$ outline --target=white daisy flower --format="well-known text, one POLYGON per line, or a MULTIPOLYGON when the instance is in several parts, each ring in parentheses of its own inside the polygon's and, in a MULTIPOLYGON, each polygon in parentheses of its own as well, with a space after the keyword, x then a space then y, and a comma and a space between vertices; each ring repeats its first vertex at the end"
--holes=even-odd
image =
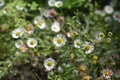
POLYGON ((24 32, 24 29, 22 28, 19 28, 15 29, 12 33, 12 37, 14 38, 18 38, 22 36, 24 32))
POLYGON ((74 39, 74 47, 76 48, 80 48, 81 44, 81 40, 80 39, 76 39, 75 41, 74 39))
POLYGON ((101 41, 103 38, 104 40, 105 34, 102 32, 98 32, 100 33, 96 33, 96 39, 101 41))
POLYGON ((44 18, 40 16, 37 16, 34 21, 34 22, 40 29, 44 29, 46 26, 46 24, 44 18))
POLYGON ((59 32, 60 30, 60 23, 56 21, 52 24, 51 29, 51 30, 55 32, 59 32))
POLYGON ((56 1, 55 4, 55 6, 59 8, 60 7, 64 4, 63 3, 62 1, 56 1))
POLYGON ((56 63, 54 59, 53 58, 49 58, 44 61, 44 65, 47 71, 51 71, 55 66, 56 63))
POLYGON ((110 79, 113 74, 113 72, 112 71, 108 69, 104 69, 102 72, 102 76, 107 79, 110 79))
POLYGON ((1 7, 5 4, 4 0, 0 0, 0 7, 1 7))
POLYGON ((65 45, 66 41, 67 41, 65 36, 61 34, 59 34, 55 37, 54 37, 53 41, 54 45, 58 46, 56 47, 60 47, 64 45, 65 45))
POLYGON ((113 19, 117 21, 120 20, 120 12, 119 11, 115 11, 117 12, 114 12, 113 17, 113 19))
POLYGON ((18 10, 22 11, 24 8, 24 6, 18 5, 17 5, 14 7, 18 10))
POLYGON ((27 43, 28 47, 33 48, 35 48, 37 45, 37 40, 34 38, 29 38, 27 41, 27 43))
POLYGON ((94 50, 94 45, 89 42, 85 42, 83 45, 83 50, 84 48, 86 52, 84 53, 89 54, 94 50))
POLYGON ((55 6, 55 0, 48 0, 48 5, 52 7, 53 6, 55 6))
POLYGON ((21 40, 17 40, 15 43, 15 47, 18 48, 20 48, 21 45, 23 45, 23 41, 21 40))
POLYGON ((114 13, 113 12, 114 10, 112 6, 108 5, 104 7, 104 11, 108 14, 114 13))

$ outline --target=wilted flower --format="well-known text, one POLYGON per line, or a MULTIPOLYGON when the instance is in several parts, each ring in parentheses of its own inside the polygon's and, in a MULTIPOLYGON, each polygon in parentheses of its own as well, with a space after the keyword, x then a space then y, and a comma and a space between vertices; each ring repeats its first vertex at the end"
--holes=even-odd
POLYGON ((85 42, 83 45, 83 49, 85 49, 85 53, 88 54, 90 54, 94 49, 94 45, 93 44, 89 42, 85 42))
POLYGON ((53 58, 49 58, 44 61, 44 65, 47 71, 51 71, 55 66, 56 63, 54 59, 53 58))
POLYGON ((28 47, 33 48, 35 48, 37 45, 37 40, 34 38, 29 38, 27 41, 27 43, 28 47))
POLYGON ((81 64, 80 66, 79 64, 79 70, 84 72, 85 70, 86 72, 87 68, 85 64, 81 64))
POLYGON ((50 16, 48 17, 53 18, 57 15, 57 13, 55 9, 52 9, 48 12, 50 12, 50 16))
POLYGON ((58 19, 58 20, 60 23, 64 22, 64 17, 63 16, 59 16, 58 19))
POLYGON ((15 47, 18 48, 20 48, 21 45, 23 45, 23 41, 21 40, 17 40, 15 43, 15 47))
POLYGON ((109 14, 113 13, 114 10, 112 6, 108 5, 104 7, 104 11, 109 14))
POLYGON ((71 38, 75 36, 75 34, 78 34, 74 31, 69 31, 71 32, 67 32, 67 37, 71 38))
POLYGON ((25 27, 25 31, 30 34, 32 34, 34 32, 34 28, 32 24, 27 24, 25 27))
POLYGON ((1 7, 5 4, 4 0, 0 0, 0 7, 1 7))
POLYGON ((113 74, 113 72, 112 71, 108 69, 104 69, 102 72, 102 76, 107 79, 110 79, 113 74))
POLYGON ((22 36, 24 32, 24 29, 22 28, 19 28, 15 29, 12 33, 12 37, 14 38, 18 38, 22 36))
POLYGON ((55 37, 54 37, 53 41, 54 45, 58 46, 56 47, 60 47, 64 45, 65 45, 66 41, 67 41, 64 35, 60 34, 59 34, 55 37))
POLYGON ((56 21, 52 24, 51 29, 51 30, 55 32, 59 32, 60 30, 60 23, 56 21))
POLYGON ((60 7, 64 4, 63 3, 62 1, 56 1, 55 4, 55 6, 59 8, 60 7))
POLYGON ((46 26, 46 24, 44 18, 40 16, 37 16, 34 21, 34 22, 40 29, 44 29, 46 26))
POLYGON ((25 52, 29 49, 25 46, 27 45, 20 45, 19 50, 20 48, 21 52, 25 52))
POLYGON ((75 41, 74 39, 74 47, 76 48, 80 48, 81 44, 82 43, 80 39, 76 39, 75 41))
POLYGON ((52 7, 53 6, 55 6, 55 0, 48 0, 48 5, 52 7))

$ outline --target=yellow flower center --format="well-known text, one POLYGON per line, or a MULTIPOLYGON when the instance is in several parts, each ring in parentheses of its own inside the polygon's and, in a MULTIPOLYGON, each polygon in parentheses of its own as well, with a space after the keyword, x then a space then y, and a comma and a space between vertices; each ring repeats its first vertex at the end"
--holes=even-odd
POLYGON ((102 33, 100 33, 99 36, 100 38, 104 38, 106 36, 102 33))
POLYGON ((62 43, 63 41, 63 39, 62 38, 58 38, 57 41, 57 43, 62 43))
POLYGON ((24 45, 23 47, 22 45, 20 48, 21 51, 24 51, 25 49, 24 45))
POLYGON ((105 71, 107 72, 104 72, 105 76, 109 76, 109 71, 105 71))
POLYGON ((16 32, 16 36, 20 36, 20 32, 16 32))
POLYGON ((50 61, 46 64, 50 67, 50 65, 51 67, 53 63, 50 61))
POLYGON ((60 6, 63 4, 59 3, 57 5, 58 7, 62 7, 60 6))
POLYGON ((33 45, 34 45, 34 41, 31 41, 30 44, 33 45))
POLYGON ((25 29, 28 31, 30 31, 30 26, 26 26, 25 29))
POLYGON ((39 20, 38 23, 39 26, 42 26, 43 25, 43 21, 39 20))
POLYGON ((57 29, 54 25, 53 29, 56 30, 57 29))
POLYGON ((78 45, 82 44, 78 41, 76 43, 76 45, 80 46, 78 45))
POLYGON ((84 75, 83 80, 90 80, 90 76, 85 76, 84 75))
POLYGON ((86 45, 85 48, 85 50, 90 50, 91 46, 90 48, 90 45, 86 45))
POLYGON ((82 71, 86 71, 86 66, 83 64, 79 66, 79 70, 82 71))

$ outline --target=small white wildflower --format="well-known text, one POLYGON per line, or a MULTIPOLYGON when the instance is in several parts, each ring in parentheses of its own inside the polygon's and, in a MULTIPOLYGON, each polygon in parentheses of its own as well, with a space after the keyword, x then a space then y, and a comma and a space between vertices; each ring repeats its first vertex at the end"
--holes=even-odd
POLYGON ((114 13, 113 12, 114 10, 112 6, 108 5, 104 7, 104 11, 108 14, 114 13))
POLYGON ((47 71, 51 71, 55 66, 56 63, 54 59, 53 58, 49 58, 44 61, 44 65, 47 71))
POLYGON ((55 0, 48 0, 48 5, 52 7, 53 6, 55 6, 55 0))
POLYGON ((59 8, 60 7, 64 4, 63 3, 62 1, 56 1, 55 4, 55 6, 59 8))
POLYGON ((67 41, 65 36, 61 34, 58 34, 57 36, 53 38, 53 41, 54 45, 58 46, 56 47, 60 47, 64 45, 65 45, 66 41, 67 41))
POLYGON ((35 48, 37 45, 37 40, 34 38, 29 38, 27 41, 27 43, 28 47, 33 48, 35 48))
POLYGON ((12 37, 14 38, 18 38, 22 36, 24 32, 24 29, 22 28, 19 28, 15 29, 12 33, 12 37))
POLYGON ((89 42, 85 42, 83 45, 83 50, 84 48, 86 52, 84 53, 89 54, 94 50, 94 45, 89 42))
POLYGON ((40 29, 44 29, 46 26, 46 24, 44 18, 40 16, 37 16, 34 21, 34 22, 40 29))
POLYGON ((80 48, 81 44, 81 40, 80 39, 76 39, 75 41, 74 39, 74 47, 76 48, 80 48))
POLYGON ((103 38, 104 40, 105 34, 102 32, 98 32, 100 33, 96 33, 96 39, 101 41, 103 38))
POLYGON ((51 29, 51 30, 55 32, 59 32, 60 30, 60 23, 56 21, 52 24, 51 29))

